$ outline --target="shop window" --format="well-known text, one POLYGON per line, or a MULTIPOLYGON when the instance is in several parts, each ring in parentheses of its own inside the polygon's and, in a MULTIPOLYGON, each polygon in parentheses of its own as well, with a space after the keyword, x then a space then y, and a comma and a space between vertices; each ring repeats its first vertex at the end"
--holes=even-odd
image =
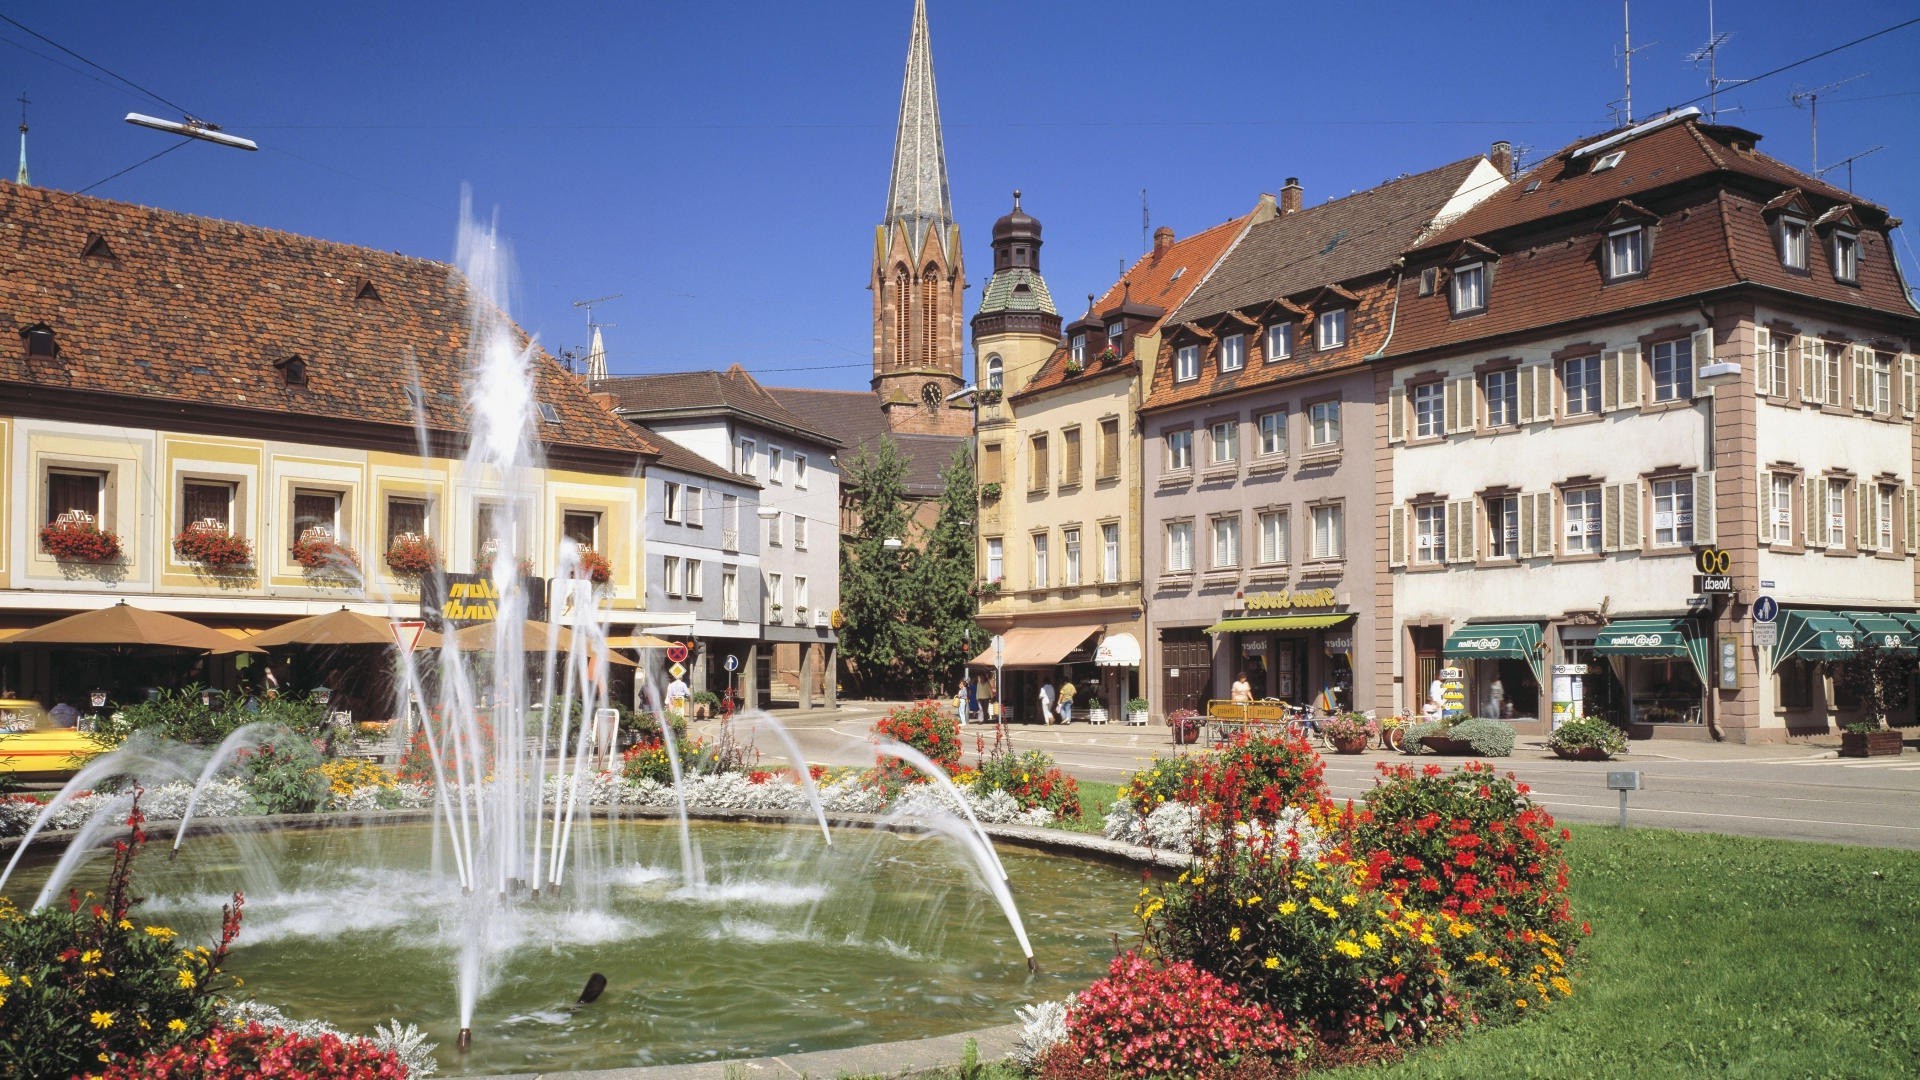
POLYGON ((1813 687, 1817 670, 1814 665, 1804 660, 1796 658, 1785 661, 1778 666, 1775 673, 1778 687, 1778 699, 1783 709, 1795 710, 1811 708, 1813 704, 1813 687))
POLYGON ((1626 662, 1632 699, 1633 719, 1646 723, 1700 723, 1702 718, 1703 686, 1691 661, 1683 658, 1632 658, 1626 662))

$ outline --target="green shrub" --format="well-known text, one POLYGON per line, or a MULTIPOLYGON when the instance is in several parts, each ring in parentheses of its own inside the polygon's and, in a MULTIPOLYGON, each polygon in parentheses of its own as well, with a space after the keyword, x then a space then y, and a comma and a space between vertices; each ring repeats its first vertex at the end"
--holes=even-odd
POLYGON ((1591 749, 1599 750, 1610 756, 1624 752, 1627 748, 1628 740, 1625 732, 1602 718, 1584 717, 1567 721, 1552 733, 1547 744, 1555 750, 1572 751, 1591 749))
POLYGON ((1511 724, 1497 720, 1476 718, 1458 723, 1447 733, 1449 737, 1468 741, 1477 755, 1492 757, 1502 757, 1511 755, 1515 744, 1515 735, 1511 724))
POLYGON ((1017 754, 1010 751, 997 752, 983 757, 970 786, 975 795, 986 795, 996 790, 1007 791, 1025 810, 1043 806, 1060 819, 1079 819, 1082 815, 1077 782, 1059 769, 1051 755, 1043 751, 1032 750, 1017 754))
POLYGON ((1400 752, 1409 755, 1417 755, 1430 752, 1419 742, 1422 738, 1439 735, 1444 736, 1450 732, 1450 725, 1442 721, 1412 722, 1403 728, 1400 752))
POLYGON ((228 982, 222 970, 240 923, 241 895, 225 909, 220 940, 212 948, 181 945, 170 928, 134 919, 130 885, 132 861, 146 840, 137 798, 128 818, 130 836, 116 844, 105 897, 71 895, 69 901, 24 915, 0 899, 0 1074, 22 1077, 67 1077, 91 1073, 112 1056, 185 1043, 205 1037, 213 1027, 219 994, 228 982))
POLYGON ((253 750, 241 752, 236 758, 251 801, 263 814, 312 813, 326 803, 330 793, 330 781, 322 771, 323 757, 310 740, 294 737, 260 745, 253 750))
POLYGON ((274 724, 304 738, 325 734, 328 721, 327 711, 321 706, 303 698, 282 697, 251 702, 231 696, 213 699, 221 704, 211 705, 202 697, 203 688, 193 684, 179 690, 162 691, 151 700, 128 705, 97 721, 94 736, 113 747, 137 732, 170 741, 209 745, 216 744, 239 727, 254 723, 274 724))
MULTIPOLYGON (((617 706, 619 714, 619 735, 621 743, 628 745, 643 743, 660 742, 662 738, 660 722, 654 713, 648 709, 632 710, 617 706)), ((687 731, 687 722, 683 716, 669 714, 669 721, 677 744, 685 740, 687 731)))
POLYGON ((1148 711, 1150 706, 1148 700, 1143 697, 1135 697, 1128 700, 1127 707, 1127 713, 1143 713, 1148 711))

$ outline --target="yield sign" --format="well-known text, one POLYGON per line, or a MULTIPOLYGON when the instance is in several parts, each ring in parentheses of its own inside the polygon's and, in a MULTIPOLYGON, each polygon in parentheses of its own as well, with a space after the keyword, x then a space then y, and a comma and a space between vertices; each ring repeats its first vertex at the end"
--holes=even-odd
POLYGON ((398 620, 390 622, 390 629, 402 654, 409 655, 413 652, 425 628, 426 622, 417 620, 398 620))

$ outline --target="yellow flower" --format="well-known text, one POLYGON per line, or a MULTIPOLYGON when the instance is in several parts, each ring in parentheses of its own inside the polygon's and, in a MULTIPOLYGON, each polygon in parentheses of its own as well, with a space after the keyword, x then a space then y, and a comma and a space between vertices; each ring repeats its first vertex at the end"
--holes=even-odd
POLYGON ((176 1033, 183 1033, 186 1029, 186 1025, 184 1021, 178 1018, 169 1021, 168 1026, 169 1031, 176 1033))
POLYGON ((1279 965, 1279 961, 1277 957, 1269 956, 1264 961, 1264 967, 1269 970, 1276 969, 1279 965))
POLYGON ((19 980, 22 986, 31 988, 33 984, 30 975, 23 973, 19 980))
POLYGON ((95 1028, 106 1029, 113 1025, 113 1017, 111 1013, 96 1010, 91 1013, 90 1021, 95 1028))
POLYGON ((4 988, 12 984, 12 978, 3 972, 0 972, 0 988, 4 988))
POLYGON ((1297 910, 1297 906, 1291 899, 1280 903, 1277 909, 1281 915, 1291 915, 1297 910))
POLYGON ((1381 940, 1377 934, 1369 931, 1364 935, 1363 940, 1368 949, 1377 950, 1381 947, 1381 940))
POLYGON ((149 936, 166 940, 170 940, 175 936, 175 932, 169 928, 158 926, 146 926, 143 931, 149 936))
POLYGON ((1235 926, 1230 929, 1229 938, 1231 942, 1238 942, 1242 935, 1240 927, 1235 926))
POLYGON ((1571 986, 1569 981, 1563 977, 1556 976, 1551 981, 1551 985, 1560 992, 1562 996, 1571 996, 1571 986))
POLYGON ((1250 897, 1245 901, 1248 906, 1260 904, 1262 897, 1256 894, 1250 897))
POLYGON ((133 929, 134 925, 129 919, 123 918, 117 924, 118 929, 124 931, 129 931, 133 929))
POLYGON ((1359 898, 1354 894, 1347 894, 1340 897, 1340 902, 1344 905, 1351 908, 1358 904, 1359 898))
POLYGON ((177 984, 179 988, 186 989, 193 989, 196 985, 196 979, 192 973, 184 969, 177 970, 177 984))
POLYGON ((1516 999, 1515 1006, 1523 1010, 1528 1006, 1528 1002, 1526 998, 1516 999))
POLYGON ((80 955, 80 962, 84 964, 91 964, 100 960, 102 955, 101 950, 87 950, 80 955))
POLYGON ((1349 940, 1340 940, 1334 944, 1334 951, 1351 958, 1356 958, 1362 955, 1363 951, 1359 945, 1349 940))

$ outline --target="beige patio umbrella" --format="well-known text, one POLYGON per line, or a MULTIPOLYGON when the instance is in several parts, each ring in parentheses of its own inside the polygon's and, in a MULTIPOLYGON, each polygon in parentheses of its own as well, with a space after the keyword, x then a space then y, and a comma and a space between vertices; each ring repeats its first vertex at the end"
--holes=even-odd
MULTIPOLYGON (((295 620, 262 632, 246 640, 247 644, 264 649, 292 645, 331 646, 364 645, 397 646, 389 620, 343 608, 336 611, 295 620)), ((423 630, 415 648, 427 649, 440 647, 441 637, 430 630, 423 630)))
POLYGON ((619 649, 662 649, 670 647, 675 643, 650 634, 643 634, 629 636, 609 637, 607 643, 610 648, 619 649))
MULTIPOLYGON (((574 638, 571 630, 538 620, 526 620, 523 625, 522 644, 526 652, 567 652, 572 650, 574 638)), ((460 630, 454 635, 456 643, 463 649, 478 651, 492 650, 496 632, 493 623, 478 623, 460 630)), ((610 650, 609 657, 612 662, 623 666, 636 667, 636 661, 610 650)))
POLYGON ((264 651, 249 641, 240 641, 201 624, 169 614, 131 606, 122 601, 114 605, 65 617, 15 635, 8 640, 8 644, 68 645, 113 648, 168 648, 219 653, 258 653, 264 651))

